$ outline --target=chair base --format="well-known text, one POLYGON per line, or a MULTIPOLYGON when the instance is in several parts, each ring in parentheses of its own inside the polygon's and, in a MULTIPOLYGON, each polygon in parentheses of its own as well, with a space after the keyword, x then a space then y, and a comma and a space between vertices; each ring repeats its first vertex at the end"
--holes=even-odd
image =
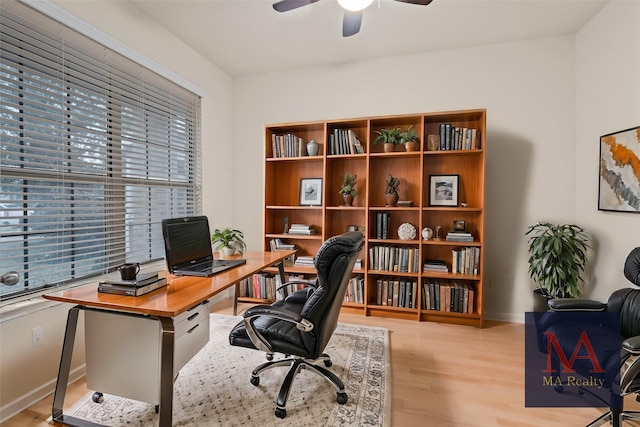
POLYGON ((266 370, 276 367, 285 366, 290 366, 289 370, 282 384, 276 400, 275 416, 283 419, 286 415, 286 403, 294 380, 297 374, 303 369, 307 369, 323 377, 333 384, 337 391, 336 402, 344 405, 347 401, 347 396, 344 385, 342 382, 335 374, 321 366, 315 365, 314 362, 322 361, 327 368, 332 365, 330 358, 327 354, 322 354, 318 359, 307 359, 299 357, 289 357, 279 360, 271 360, 262 364, 253 370, 250 382, 255 386, 259 385, 259 375, 266 370))
POLYGON ((626 419, 635 420, 640 421, 640 412, 636 411, 630 411, 616 412, 610 410, 599 417, 585 427, 597 427, 610 422, 613 427, 622 427, 622 422, 626 419))

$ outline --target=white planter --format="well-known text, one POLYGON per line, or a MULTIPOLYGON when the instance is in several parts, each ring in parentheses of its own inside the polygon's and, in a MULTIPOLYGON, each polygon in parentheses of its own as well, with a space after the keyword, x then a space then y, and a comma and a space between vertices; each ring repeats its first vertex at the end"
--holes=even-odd
POLYGON ((230 256, 235 254, 235 250, 234 248, 224 247, 219 250, 221 251, 222 255, 226 256, 230 256))

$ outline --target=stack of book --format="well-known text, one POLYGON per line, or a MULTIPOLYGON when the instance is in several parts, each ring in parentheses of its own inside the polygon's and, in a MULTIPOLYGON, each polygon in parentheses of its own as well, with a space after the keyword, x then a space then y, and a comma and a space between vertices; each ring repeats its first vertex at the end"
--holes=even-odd
POLYGON ((293 244, 288 244, 279 239, 271 239, 270 242, 270 247, 271 251, 282 250, 295 250, 297 245, 293 244))
POLYGON ((314 257, 310 256, 298 256, 295 261, 294 265, 296 266, 305 267, 309 267, 314 268, 314 257))
POLYGON ((140 296, 167 285, 167 281, 165 277, 160 278, 157 273, 147 273, 145 274, 139 274, 137 278, 133 280, 109 279, 100 281, 98 285, 98 293, 105 293, 130 296, 140 296))
POLYGON ((311 225, 301 224, 292 224, 288 231, 288 234, 310 235, 316 234, 315 233, 315 231, 311 225))
POLYGON ((440 260, 425 260, 423 267, 425 272, 426 271, 449 272, 448 267, 444 261, 440 260))
POLYGON ((447 234, 446 239, 447 241, 458 242, 473 242, 474 240, 473 235, 470 233, 462 231, 452 231, 447 234))

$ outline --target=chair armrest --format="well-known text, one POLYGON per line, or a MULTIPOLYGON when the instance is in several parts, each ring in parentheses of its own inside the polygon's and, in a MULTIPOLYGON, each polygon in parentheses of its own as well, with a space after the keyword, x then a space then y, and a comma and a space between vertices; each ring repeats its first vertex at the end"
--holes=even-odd
POLYGON ((316 280, 295 279, 290 281, 285 282, 276 288, 276 292, 284 288, 294 284, 302 284, 308 287, 313 287, 314 289, 317 288, 316 280))
POLYGON ((583 299, 565 298, 550 299, 548 303, 550 309, 557 312, 564 311, 606 311, 607 305, 599 301, 583 299))
POLYGON ((314 326, 310 321, 304 318, 297 313, 282 308, 269 305, 258 305, 248 309, 244 314, 244 321, 247 332, 252 342, 257 349, 270 353, 274 353, 267 339, 255 328, 254 321, 260 317, 268 317, 289 322, 295 324, 298 329, 307 332, 311 331, 314 326))
POLYGON ((635 354, 640 354, 640 336, 636 336, 625 339, 622 344, 623 349, 630 353, 635 354))

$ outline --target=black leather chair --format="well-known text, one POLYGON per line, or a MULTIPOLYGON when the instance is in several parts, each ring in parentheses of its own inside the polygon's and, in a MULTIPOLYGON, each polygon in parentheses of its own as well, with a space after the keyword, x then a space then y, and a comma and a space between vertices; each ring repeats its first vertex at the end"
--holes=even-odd
POLYGON ((331 238, 324 242, 314 259, 318 277, 315 281, 287 282, 280 287, 281 292, 292 283, 302 283, 308 287, 296 291, 270 305, 259 305, 249 308, 244 314, 244 320, 237 324, 230 333, 229 339, 231 345, 266 351, 268 361, 252 371, 251 383, 255 386, 259 385, 259 377, 262 372, 270 368, 280 366, 291 366, 277 396, 275 414, 279 419, 286 416, 286 402, 296 375, 303 368, 323 376, 335 385, 337 392, 336 401, 340 404, 346 403, 347 399, 344 384, 336 375, 324 367, 313 364, 321 360, 327 368, 333 365, 329 356, 323 352, 337 326, 339 313, 355 262, 364 245, 364 236, 359 232, 349 232, 331 238), (285 355, 285 359, 273 360, 273 353, 281 353, 285 355))
MULTIPOLYGON (((548 344, 544 338, 544 332, 553 332, 557 338, 556 342, 566 355, 571 355, 576 347, 575 331, 577 325, 570 325, 558 320, 554 314, 564 312, 591 312, 598 311, 616 313, 616 322, 613 326, 603 322, 589 322, 589 316, 580 319, 586 319, 578 327, 587 332, 588 337, 606 345, 594 345, 594 351, 600 365, 604 372, 600 374, 593 372, 595 366, 587 360, 575 362, 573 368, 583 378, 600 377, 606 390, 604 398, 580 388, 581 395, 586 393, 601 400, 610 409, 587 426, 594 427, 609 421, 615 427, 620 427, 624 419, 633 419, 640 420, 640 412, 623 410, 623 397, 634 393, 640 402, 640 289, 624 288, 612 293, 606 304, 596 301, 580 299, 554 299, 549 301, 550 312, 544 313, 537 325, 540 350, 547 351, 548 344)), ((636 286, 640 287, 640 247, 632 250, 625 261, 624 268, 625 277, 636 286)), ((559 367, 559 361, 554 359, 552 363, 559 367)), ((564 387, 556 387, 556 391, 562 392, 564 387)))

